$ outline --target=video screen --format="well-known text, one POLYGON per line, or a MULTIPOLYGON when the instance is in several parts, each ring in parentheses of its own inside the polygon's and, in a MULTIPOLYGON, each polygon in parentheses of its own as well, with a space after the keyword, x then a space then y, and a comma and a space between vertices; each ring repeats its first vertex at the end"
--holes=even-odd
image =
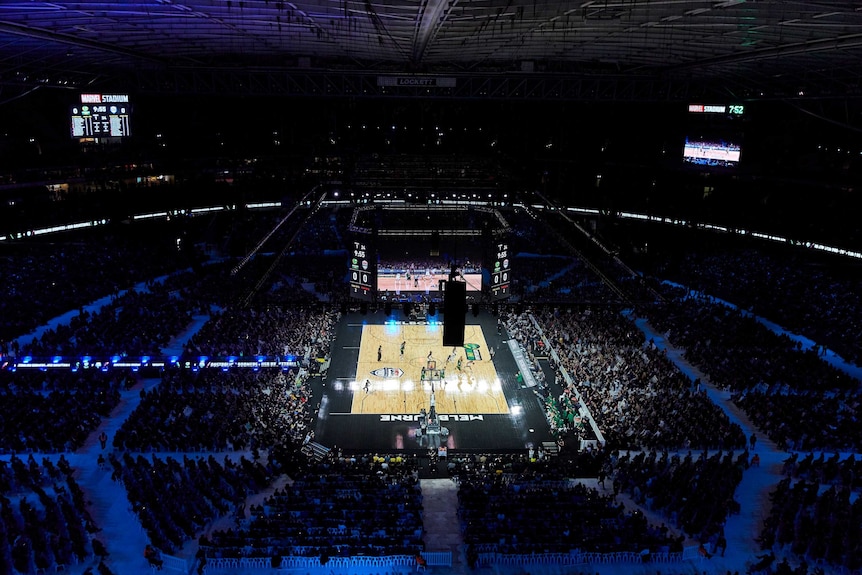
POLYGON ((749 119, 745 106, 741 104, 704 104, 696 103, 688 105, 685 121, 685 140, 682 158, 684 163, 693 167, 722 170, 728 168, 733 169, 740 165, 742 143, 745 141, 745 129, 749 119))
MULTIPOLYGON (((377 292, 379 297, 385 301, 402 299, 421 294, 433 298, 443 298, 441 282, 450 279, 451 267, 439 262, 397 262, 380 260, 377 267, 377 292)), ((462 265, 456 265, 455 272, 455 278, 466 283, 466 293, 477 293, 481 291, 482 283, 482 275, 481 264, 477 262, 469 262, 462 265)))
POLYGON ((694 139, 686 138, 683 153, 683 160, 690 164, 713 167, 736 167, 740 163, 741 148, 739 144, 721 139, 694 139))

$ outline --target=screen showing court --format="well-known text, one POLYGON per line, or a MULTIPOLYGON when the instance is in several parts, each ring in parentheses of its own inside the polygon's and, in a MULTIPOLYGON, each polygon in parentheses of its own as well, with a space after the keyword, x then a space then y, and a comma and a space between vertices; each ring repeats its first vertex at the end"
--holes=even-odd
MULTIPOLYGON (((377 269, 377 286, 378 294, 424 293, 429 294, 439 292, 442 297, 440 282, 449 280, 451 268, 441 266, 406 264, 395 264, 380 262, 377 269)), ((467 283, 467 292, 480 292, 482 287, 481 266, 468 265, 456 269, 456 279, 467 283)))

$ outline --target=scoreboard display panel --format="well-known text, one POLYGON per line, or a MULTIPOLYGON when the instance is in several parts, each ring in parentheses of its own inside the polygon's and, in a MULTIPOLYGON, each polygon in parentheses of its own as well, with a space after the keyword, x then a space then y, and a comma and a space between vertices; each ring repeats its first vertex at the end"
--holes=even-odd
POLYGON ((350 294, 351 297, 367 301, 372 301, 374 296, 373 287, 376 283, 375 271, 368 244, 362 240, 353 240, 350 256, 349 274, 350 294))
POLYGON ((511 267, 511 260, 507 241, 497 241, 495 245, 495 251, 493 259, 493 266, 490 272, 490 295, 493 300, 500 300, 510 297, 511 267))
POLYGON ((70 107, 70 133, 73 138, 105 138, 109 137, 120 138, 131 136, 130 121, 131 108, 128 94, 91 94, 80 94, 80 102, 70 107))
POLYGON ((684 163, 693 166, 698 170, 709 170, 722 171, 735 168, 740 165, 740 159, 743 151, 744 135, 747 115, 743 104, 689 104, 686 119, 686 135, 683 148, 682 158, 684 163))

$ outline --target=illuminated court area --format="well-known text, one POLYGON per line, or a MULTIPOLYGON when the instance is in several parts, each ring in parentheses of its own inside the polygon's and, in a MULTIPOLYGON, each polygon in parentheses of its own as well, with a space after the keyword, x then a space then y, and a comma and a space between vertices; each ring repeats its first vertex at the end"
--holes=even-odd
POLYGON ((418 413, 422 407, 428 407, 430 391, 434 387, 437 410, 442 413, 508 413, 509 409, 481 327, 477 325, 465 326, 465 347, 443 347, 440 324, 398 324, 394 322, 386 325, 363 325, 356 372, 358 378, 349 384, 353 397, 351 412, 357 414, 402 413, 418 413), (400 346, 403 342, 405 347, 402 355, 400 346))
POLYGON ((450 449, 472 450, 495 449, 523 449, 549 439, 549 433, 542 398, 536 389, 525 387, 518 377, 519 367, 510 351, 506 334, 497 332, 497 318, 486 312, 466 318, 463 347, 443 346, 442 316, 419 321, 404 319, 398 311, 388 316, 380 311, 367 314, 348 313, 339 324, 330 366, 325 376, 324 389, 315 430, 315 440, 321 444, 350 450, 387 449, 422 450, 429 446, 421 440, 420 424, 433 405, 445 430, 439 439, 450 449))

